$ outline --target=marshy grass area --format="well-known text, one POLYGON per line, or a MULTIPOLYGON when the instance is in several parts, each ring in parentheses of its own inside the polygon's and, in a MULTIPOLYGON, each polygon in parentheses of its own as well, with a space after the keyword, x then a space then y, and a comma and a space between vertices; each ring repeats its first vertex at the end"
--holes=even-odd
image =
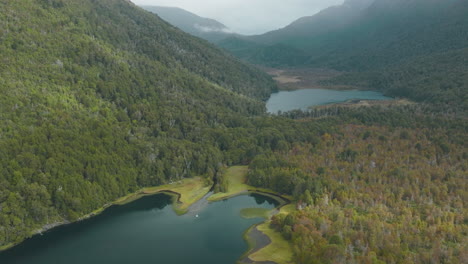
POLYGON ((186 213, 189 207, 196 202, 203 198, 210 190, 210 186, 206 186, 204 178, 199 177, 184 179, 180 181, 156 187, 143 188, 142 190, 138 192, 121 198, 114 203, 119 205, 128 203, 147 195, 153 195, 159 193, 165 193, 174 196, 175 200, 173 204, 174 209, 176 213, 180 215, 186 213))
POLYGON ((267 219, 271 216, 272 212, 272 210, 263 208, 243 208, 240 213, 242 217, 247 219, 256 218, 263 218, 267 219))
MULTIPOLYGON (((246 239, 249 246, 249 251, 243 257, 247 256, 252 262, 273 262, 279 264, 294 264, 290 261, 293 259, 293 252, 291 244, 283 237, 281 233, 270 227, 271 220, 268 220, 260 224, 251 228, 245 233, 244 238, 246 239), (265 243, 264 239, 258 237, 258 234, 254 234, 255 232, 259 232, 267 237, 268 243, 265 243)), ((278 214, 288 214, 296 210, 295 205, 293 204, 288 204, 283 206, 279 210, 278 214)))
POLYGON ((228 168, 226 172, 226 176, 228 180, 228 192, 222 192, 211 195, 208 199, 210 201, 218 201, 230 198, 239 195, 256 192, 269 197, 276 199, 281 203, 285 203, 277 198, 281 197, 286 199, 284 200, 292 200, 292 197, 288 195, 281 195, 269 189, 261 188, 254 187, 246 184, 247 178, 248 166, 233 166, 228 168))
POLYGON ((228 180, 228 192, 222 192, 214 194, 207 199, 210 201, 217 201, 229 198, 230 197, 241 194, 247 191, 253 187, 246 184, 246 177, 248 170, 248 166, 235 166, 228 168, 226 172, 226 176, 228 180))
POLYGON ((270 244, 269 244, 257 251, 249 255, 249 257, 252 261, 259 262, 272 261, 278 264, 293 264, 291 261, 293 257, 293 252, 291 244, 278 232, 270 227, 270 220, 261 224, 256 227, 259 231, 266 235, 271 240, 270 244))

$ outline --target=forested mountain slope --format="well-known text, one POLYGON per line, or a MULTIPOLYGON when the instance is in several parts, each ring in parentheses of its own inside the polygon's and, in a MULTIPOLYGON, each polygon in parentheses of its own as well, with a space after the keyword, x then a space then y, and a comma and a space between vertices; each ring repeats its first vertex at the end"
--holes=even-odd
POLYGON ((245 65, 204 41, 189 36, 151 14, 124 0, 32 0, 20 1, 0 0, 0 235, 0 246, 20 241, 46 224, 72 220, 142 186, 155 185, 193 175, 213 175, 218 165, 226 160, 216 141, 223 133, 225 126, 237 124, 235 120, 264 112, 264 106, 258 99, 265 99, 276 86, 268 76, 253 68, 245 65))
MULTIPOLYGON (((467 30, 468 22, 466 15, 467 7, 466 1, 455 0, 447 1, 425 1, 419 0, 407 1, 372 0, 374 1, 346 1, 343 5, 329 8, 313 16, 303 18, 282 29, 270 32, 263 35, 247 37, 243 40, 256 43, 260 46, 282 44, 301 50, 308 55, 308 61, 294 66, 325 66, 345 70, 366 70, 395 64, 409 58, 457 49, 466 47, 468 40, 467 30)), ((223 42, 222 46, 229 48, 229 42, 223 42)))
POLYGON ((338 69, 351 70, 366 70, 384 67, 397 64, 413 58, 467 47, 468 39, 468 20, 465 14, 468 10, 467 1, 397 1, 375 0, 374 4, 362 11, 362 16, 348 27, 334 34, 313 40, 320 43, 322 51, 312 48, 305 42, 303 47, 312 55, 310 64, 325 65, 338 69))
POLYGON ((326 34, 331 31, 338 30, 347 26, 360 16, 363 10, 370 6, 374 0, 347 0, 342 5, 329 7, 312 16, 303 17, 293 22, 289 25, 283 28, 260 35, 250 37, 251 40, 262 44, 278 44, 276 43, 288 44, 295 47, 295 43, 304 41, 305 42, 316 36, 326 34))
POLYGON ((322 42, 321 38, 325 37, 329 37, 329 33, 338 32, 357 20, 362 14, 363 10, 369 6, 374 0, 347 0, 342 5, 329 7, 312 16, 303 17, 293 22, 289 25, 281 29, 275 30, 261 35, 251 36, 232 36, 219 42, 218 45, 228 50, 237 56, 256 64, 271 66, 301 66, 309 64, 311 55, 309 50, 316 49, 323 52, 322 48, 328 48, 322 42), (291 54, 290 50, 295 50, 296 56, 289 56, 291 59, 284 58, 283 54, 291 54))
POLYGON ((387 67, 383 70, 378 70, 345 74, 331 81, 331 83, 355 85, 369 89, 378 89, 394 96, 410 98, 417 101, 431 102, 432 105, 437 105, 440 110, 446 112, 455 112, 466 115, 468 111, 468 48, 464 48, 437 54, 418 57, 393 66, 387 67))

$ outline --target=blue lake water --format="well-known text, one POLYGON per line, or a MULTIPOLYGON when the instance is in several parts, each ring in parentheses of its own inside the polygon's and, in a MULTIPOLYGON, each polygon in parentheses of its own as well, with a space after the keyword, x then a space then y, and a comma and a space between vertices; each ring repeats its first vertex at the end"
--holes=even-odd
POLYGON ((111 207, 100 215, 84 221, 54 229, 41 236, 35 236, 16 247, 0 254, 0 264, 127 264, 131 263, 166 264, 234 264, 247 249, 247 245, 243 238, 243 233, 252 225, 263 221, 263 219, 245 219, 240 216, 240 211, 244 208, 274 208, 279 204, 273 199, 260 195, 255 194, 239 196, 223 201, 208 204, 196 212, 197 216, 193 213, 180 216, 176 215, 171 206, 171 197, 163 194, 144 197, 127 205, 111 207))
POLYGON ((354 99, 371 100, 391 100, 392 98, 384 96, 382 93, 374 91, 370 91, 350 90, 344 91, 320 89, 301 89, 303 90, 287 91, 282 91, 272 94, 266 105, 268 113, 278 113, 278 111, 284 112, 298 109, 305 110, 312 106, 324 105, 334 103, 339 103, 354 99))

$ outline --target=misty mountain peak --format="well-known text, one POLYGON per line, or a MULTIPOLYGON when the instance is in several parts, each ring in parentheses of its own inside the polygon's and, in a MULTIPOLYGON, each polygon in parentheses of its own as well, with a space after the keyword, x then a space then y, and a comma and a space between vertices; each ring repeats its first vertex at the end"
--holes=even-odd
POLYGON ((206 39, 210 41, 217 41, 226 37, 226 33, 227 34, 233 33, 228 27, 221 23, 213 19, 201 17, 195 14, 183 9, 175 7, 151 6, 142 6, 142 8, 146 10, 156 14, 164 20, 173 25, 186 32, 195 36, 200 37, 206 39))
POLYGON ((344 1, 343 6, 348 7, 353 9, 357 9, 362 10, 370 6, 375 0, 345 0, 345 3, 344 1))

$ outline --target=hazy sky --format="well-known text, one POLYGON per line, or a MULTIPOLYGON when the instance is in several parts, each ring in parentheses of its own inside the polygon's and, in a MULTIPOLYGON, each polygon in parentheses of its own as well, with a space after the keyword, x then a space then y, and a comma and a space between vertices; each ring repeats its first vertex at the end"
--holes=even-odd
POLYGON ((235 32, 245 34, 258 34, 283 27, 300 17, 312 15, 329 6, 341 4, 344 0, 130 0, 139 5, 154 5, 179 7, 201 16, 215 19, 223 23, 235 32))

